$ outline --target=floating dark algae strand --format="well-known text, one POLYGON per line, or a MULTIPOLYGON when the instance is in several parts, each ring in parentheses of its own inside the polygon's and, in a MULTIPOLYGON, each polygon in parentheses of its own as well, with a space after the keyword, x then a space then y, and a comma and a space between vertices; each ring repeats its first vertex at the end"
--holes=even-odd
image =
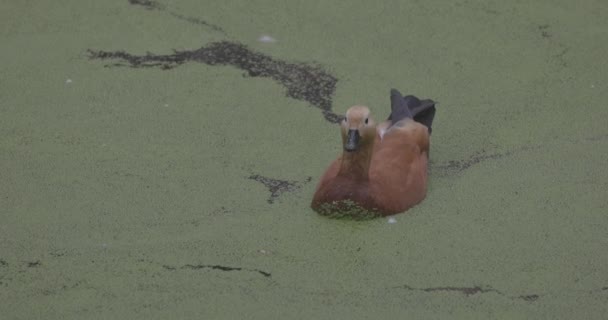
POLYGON ((303 184, 311 181, 313 177, 309 177, 303 182, 293 181, 277 179, 261 176, 256 174, 247 178, 258 182, 262 184, 267 187, 271 194, 267 201, 269 203, 273 203, 282 193, 287 192, 291 192, 300 189, 303 184))
POLYGON ((458 172, 463 171, 475 165, 487 160, 495 160, 512 155, 512 152, 501 153, 497 153, 489 154, 482 150, 482 152, 475 154, 471 156, 467 159, 461 160, 450 160, 445 164, 435 166, 436 168, 441 169, 454 171, 458 172))
POLYGON ((194 24, 199 25, 210 28, 215 31, 219 32, 226 35, 225 31, 220 27, 216 25, 207 22, 201 19, 194 17, 186 16, 174 11, 168 10, 166 6, 155 1, 145 0, 127 0, 132 5, 139 6, 151 11, 156 10, 166 12, 172 16, 178 19, 194 24))
POLYGON ((27 267, 32 268, 38 267, 42 265, 43 264, 39 261, 34 261, 30 262, 27 262, 27 267))
MULTIPOLYGON (((195 265, 191 264, 187 264, 180 267, 180 269, 186 269, 195 270, 206 269, 217 270, 226 272, 237 271, 255 272, 267 277, 271 277, 271 273, 262 270, 256 269, 250 269, 239 267, 234 267, 218 265, 211 265, 197 264, 195 265)), ((176 271, 177 267, 167 265, 163 265, 163 268, 170 271, 176 271)))
POLYGON ((532 294, 530 295, 523 295, 518 297, 518 298, 523 300, 533 302, 531 301, 536 301, 539 297, 540 296, 536 294, 532 294))
POLYGON ((133 68, 159 68, 163 70, 173 69, 188 62, 196 62, 214 66, 232 66, 244 71, 246 76, 254 78, 269 78, 283 86, 286 90, 286 95, 293 99, 307 102, 321 111, 327 121, 337 123, 341 118, 332 111, 332 97, 335 91, 338 79, 332 75, 320 66, 302 62, 287 62, 252 50, 240 43, 227 41, 220 41, 211 43, 198 49, 181 51, 174 50, 172 54, 159 54, 147 53, 143 55, 136 55, 121 51, 88 50, 90 59, 109 60, 118 60, 118 62, 106 66, 125 66, 133 68))
POLYGON ((143 7, 149 10, 163 10, 164 6, 159 3, 155 1, 147 0, 128 0, 129 3, 133 5, 138 5, 143 7))
POLYGON ((398 287, 412 291, 435 292, 458 292, 466 295, 467 296, 476 295, 474 294, 483 293, 493 292, 501 294, 498 290, 491 288, 483 288, 479 286, 469 287, 440 287, 420 288, 416 288, 406 285, 398 287))
POLYGON ((431 164, 431 169, 437 169, 443 171, 444 173, 451 172, 461 172, 481 163, 486 161, 495 160, 513 156, 519 153, 529 151, 541 149, 542 145, 525 145, 513 150, 502 152, 489 153, 484 149, 476 152, 465 159, 459 160, 450 160, 442 164, 431 164))
POLYGON ((518 299, 523 300, 529 302, 533 302, 539 299, 541 295, 535 294, 531 294, 516 296, 509 296, 502 292, 498 290, 491 287, 471 286, 473 287, 455 287, 451 286, 437 287, 431 287, 421 288, 413 287, 406 285, 401 285, 403 286, 394 287, 394 289, 404 289, 410 291, 417 291, 430 293, 441 292, 450 292, 463 294, 467 297, 479 294, 492 293, 507 297, 511 299, 518 299))

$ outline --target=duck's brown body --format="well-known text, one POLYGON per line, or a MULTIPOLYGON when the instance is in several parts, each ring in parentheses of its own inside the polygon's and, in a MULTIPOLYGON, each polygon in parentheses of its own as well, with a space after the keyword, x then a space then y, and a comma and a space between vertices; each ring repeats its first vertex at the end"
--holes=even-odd
POLYGON ((363 119, 368 119, 369 110, 365 107, 351 107, 347 115, 347 119, 342 125, 343 140, 346 144, 352 130, 361 131, 360 146, 355 150, 344 150, 342 155, 330 165, 319 182, 310 207, 321 214, 332 216, 346 216, 354 218, 361 218, 390 215, 402 212, 421 202, 426 197, 427 183, 427 172, 429 145, 429 129, 424 125, 408 117, 393 124, 389 121, 376 126, 372 122, 363 124, 363 119))

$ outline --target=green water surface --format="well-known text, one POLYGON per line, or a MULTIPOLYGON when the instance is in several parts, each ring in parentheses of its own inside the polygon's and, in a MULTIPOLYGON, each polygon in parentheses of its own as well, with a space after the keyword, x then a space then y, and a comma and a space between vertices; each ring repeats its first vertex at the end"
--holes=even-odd
POLYGON ((476 1, 318 1, 164 1, 148 6, 145 1, 1 1, 0 6, 0 319, 586 319, 605 319, 608 313, 608 18, 608 2, 602 0, 476 1), (430 184, 426 201, 390 222, 385 218, 361 222, 326 219, 308 208, 318 177, 340 151, 339 130, 308 102, 287 97, 284 86, 270 78, 244 76, 239 68, 188 62, 172 69, 111 67, 112 61, 89 59, 88 50, 124 51, 133 54, 170 54, 175 50, 191 50, 219 40, 241 43, 254 51, 277 59, 318 65, 337 78, 332 110, 341 115, 352 104, 368 104, 378 120, 388 115, 390 87, 439 101, 432 139, 430 184), (272 198, 269 189, 250 175, 293 182, 294 187, 272 198), (277 40, 272 44, 257 41, 265 33, 277 40))

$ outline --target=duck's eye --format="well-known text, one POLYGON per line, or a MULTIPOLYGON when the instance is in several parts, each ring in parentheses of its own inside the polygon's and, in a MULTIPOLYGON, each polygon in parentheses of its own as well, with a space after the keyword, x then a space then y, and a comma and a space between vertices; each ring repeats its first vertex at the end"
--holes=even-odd
POLYGON ((370 119, 366 118, 365 120, 365 124, 368 124, 368 120, 370 119))

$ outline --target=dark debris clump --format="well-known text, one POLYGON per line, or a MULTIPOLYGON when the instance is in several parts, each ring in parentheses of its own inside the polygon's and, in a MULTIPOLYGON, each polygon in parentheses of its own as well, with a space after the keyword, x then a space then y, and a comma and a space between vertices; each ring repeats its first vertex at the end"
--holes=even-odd
MULTIPOLYGON (((282 180, 270 178, 255 174, 248 177, 249 179, 254 180, 261 183, 266 186, 271 193, 270 197, 267 200, 268 203, 273 203, 282 193, 287 192, 291 192, 300 189, 303 183, 302 182, 294 181, 282 180)), ((311 177, 308 177, 304 182, 311 182, 311 177)))

